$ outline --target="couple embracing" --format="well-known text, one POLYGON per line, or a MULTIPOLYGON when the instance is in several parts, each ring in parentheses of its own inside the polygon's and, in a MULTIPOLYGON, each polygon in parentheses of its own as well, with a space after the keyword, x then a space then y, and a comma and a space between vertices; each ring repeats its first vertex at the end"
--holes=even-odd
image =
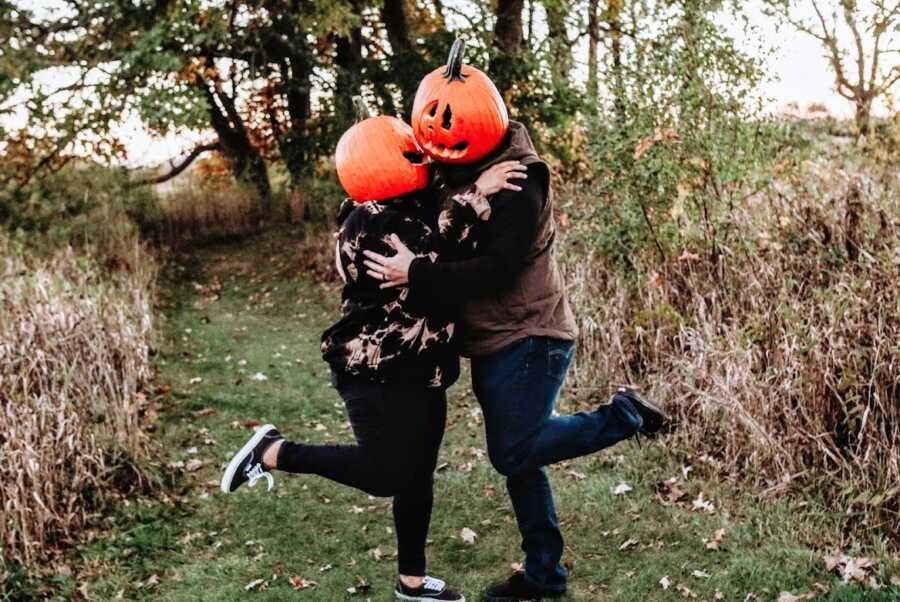
POLYGON ((341 319, 323 334, 322 350, 345 406, 356 440, 356 445, 312 445, 286 439, 273 425, 261 426, 229 463, 220 485, 226 493, 265 478, 271 490, 273 470, 318 475, 376 496, 392 497, 400 573, 393 593, 401 600, 465 601, 464 596, 426 573, 425 548, 433 501, 433 477, 446 420, 446 389, 458 379, 460 355, 471 358, 472 387, 483 413, 489 459, 504 477, 522 539, 525 570, 487 589, 485 601, 498 602, 563 597, 567 574, 561 563, 563 544, 546 465, 599 451, 636 434, 658 432, 666 420, 662 410, 631 388, 623 387, 595 411, 559 416, 553 409, 574 353, 575 326, 554 251, 555 229, 549 167, 537 155, 524 125, 508 119, 503 99, 485 74, 463 62, 464 43, 457 39, 446 66, 427 75, 416 94, 411 127, 393 117, 373 117, 356 124, 339 142, 336 157, 339 178, 351 197, 340 209, 335 261, 343 282, 341 319))

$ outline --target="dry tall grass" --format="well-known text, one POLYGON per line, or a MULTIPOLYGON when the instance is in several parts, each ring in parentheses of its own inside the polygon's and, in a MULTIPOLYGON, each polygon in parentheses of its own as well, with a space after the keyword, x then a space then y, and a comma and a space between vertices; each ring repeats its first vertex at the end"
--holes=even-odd
POLYGON ((615 383, 640 382, 677 414, 681 426, 667 444, 699 465, 750 484, 770 495, 806 485, 823 494, 832 509, 845 513, 847 528, 900 541, 900 255, 900 176, 890 173, 879 179, 859 173, 849 174, 823 161, 808 164, 804 172, 790 182, 780 182, 767 197, 758 196, 736 218, 745 237, 716 262, 688 251, 665 263, 647 259, 636 276, 626 277, 599 258, 570 257, 566 269, 581 328, 578 359, 570 381, 582 395, 606 396, 615 383))
POLYGON ((143 390, 151 376, 148 354, 152 323, 151 300, 155 271, 154 262, 133 238, 120 242, 114 270, 99 266, 93 257, 69 248, 41 258, 0 237, 0 400, 0 534, 3 560, 29 563, 52 554, 56 545, 76 534, 91 511, 115 490, 111 485, 113 464, 122 459, 138 459, 144 444, 139 422, 143 390))
MULTIPOLYGON (((219 236, 231 236, 245 234, 257 230, 260 225, 258 201, 253 191, 233 185, 210 188, 194 182, 173 192, 160 197, 161 218, 159 228, 162 242, 175 245, 196 240, 219 236)), ((273 201, 273 213, 266 221, 271 223, 300 224, 306 216, 308 199, 301 191, 278 194, 273 201)))

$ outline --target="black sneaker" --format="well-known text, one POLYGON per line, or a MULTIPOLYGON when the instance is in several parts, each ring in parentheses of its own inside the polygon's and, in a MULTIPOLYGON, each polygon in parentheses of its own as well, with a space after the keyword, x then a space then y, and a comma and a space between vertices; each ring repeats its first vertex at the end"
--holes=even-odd
POLYGON ((465 602, 464 596, 446 587, 446 583, 439 579, 426 576, 421 586, 417 588, 411 588, 405 585, 398 579, 395 589, 395 597, 401 600, 412 601, 435 601, 433 600, 456 602, 465 602))
POLYGON ((506 602, 539 601, 546 599, 553 599, 562 598, 565 594, 565 590, 561 591, 545 590, 536 587, 526 581, 524 573, 516 572, 508 580, 493 585, 486 591, 485 602, 506 602))
POLYGON ((617 395, 620 395, 628 399, 642 419, 643 424, 640 430, 641 433, 647 436, 654 435, 670 425, 669 418, 655 402, 644 397, 635 389, 627 386, 621 386, 617 391, 617 395))
POLYGON ((238 453, 234 455, 227 467, 221 480, 220 487, 223 492, 232 493, 247 481, 252 488, 260 478, 265 478, 268 486, 267 491, 271 490, 275 481, 262 462, 263 455, 269 446, 283 438, 273 425, 268 424, 259 427, 238 453))

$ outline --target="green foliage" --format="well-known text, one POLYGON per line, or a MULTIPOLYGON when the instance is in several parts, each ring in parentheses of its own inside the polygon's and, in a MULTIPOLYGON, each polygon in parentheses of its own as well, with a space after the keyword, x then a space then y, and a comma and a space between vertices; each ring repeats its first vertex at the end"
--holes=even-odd
POLYGON ((765 80, 759 59, 746 56, 715 20, 720 4, 696 0, 684 0, 675 4, 658 3, 649 14, 634 14, 644 28, 624 46, 621 66, 611 65, 602 75, 602 83, 616 93, 602 105, 590 139, 596 168, 594 190, 598 201, 588 218, 604 225, 593 240, 606 252, 624 260, 640 249, 652 246, 661 256, 668 256, 674 248, 688 240, 699 243, 712 255, 718 254, 732 231, 730 211, 767 180, 783 136, 778 127, 761 120, 758 87, 765 80))
POLYGON ((136 230, 149 235, 149 229, 158 220, 159 210, 157 197, 150 188, 130 186, 127 173, 122 170, 112 169, 94 163, 72 162, 58 172, 49 174, 28 186, 11 186, 0 192, 0 225, 11 231, 18 231, 24 236, 45 236, 51 240, 78 245, 93 244, 114 244, 118 240, 125 239, 136 230))

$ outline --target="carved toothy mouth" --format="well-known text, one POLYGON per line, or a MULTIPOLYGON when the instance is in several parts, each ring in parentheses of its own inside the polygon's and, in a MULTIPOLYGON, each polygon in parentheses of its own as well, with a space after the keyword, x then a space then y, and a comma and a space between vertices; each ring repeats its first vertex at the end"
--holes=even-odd
POLYGON ((421 145, 429 155, 444 160, 452 160, 461 158, 465 155, 469 145, 467 141, 461 141, 448 148, 444 143, 435 143, 427 141, 421 145))
POLYGON ((425 157, 423 153, 416 151, 408 151, 403 153, 403 155, 410 163, 417 164, 421 164, 425 162, 425 157))

